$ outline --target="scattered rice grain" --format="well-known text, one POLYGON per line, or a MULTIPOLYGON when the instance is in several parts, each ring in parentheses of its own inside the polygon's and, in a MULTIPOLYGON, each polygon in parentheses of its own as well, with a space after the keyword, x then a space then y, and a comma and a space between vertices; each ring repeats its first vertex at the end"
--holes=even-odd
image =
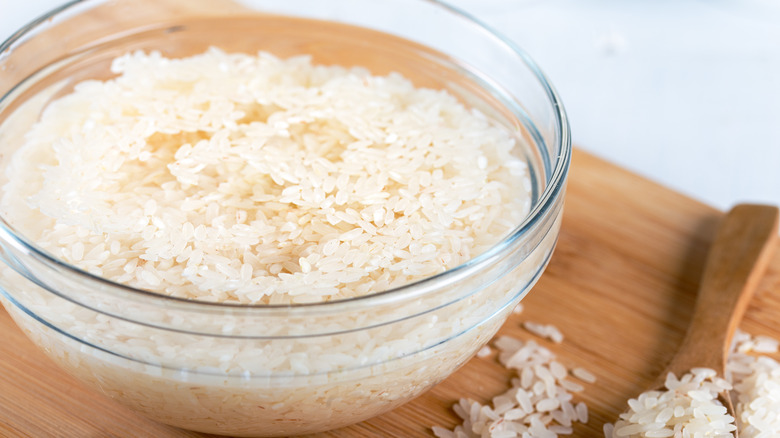
POLYGON ((508 368, 514 370, 517 377, 511 379, 512 385, 506 392, 493 398, 492 405, 483 405, 473 400, 461 399, 453 407, 454 412, 461 418, 462 424, 449 431, 435 426, 434 433, 437 437, 494 438, 505 437, 555 438, 561 435, 569 435, 573 433, 572 422, 588 423, 587 407, 584 402, 579 402, 576 407, 569 402, 573 396, 566 390, 567 382, 564 378, 570 373, 563 365, 555 360, 555 354, 533 341, 525 341, 501 335, 492 343, 499 351, 499 361, 508 368))

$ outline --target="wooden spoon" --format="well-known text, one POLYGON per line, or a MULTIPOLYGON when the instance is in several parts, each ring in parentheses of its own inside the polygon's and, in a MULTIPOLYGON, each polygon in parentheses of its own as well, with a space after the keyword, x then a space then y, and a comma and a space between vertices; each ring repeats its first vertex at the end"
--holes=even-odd
MULTIPOLYGON (((657 379, 652 388, 663 388, 667 373, 672 372, 679 378, 693 369, 701 367, 715 370, 723 378, 732 339, 759 281, 769 262, 777 243, 778 233, 778 208, 773 206, 741 204, 731 209, 720 224, 708 255, 691 321, 682 344, 664 371, 657 379)), ((735 411, 727 391, 719 396, 731 415, 736 418, 735 411)))

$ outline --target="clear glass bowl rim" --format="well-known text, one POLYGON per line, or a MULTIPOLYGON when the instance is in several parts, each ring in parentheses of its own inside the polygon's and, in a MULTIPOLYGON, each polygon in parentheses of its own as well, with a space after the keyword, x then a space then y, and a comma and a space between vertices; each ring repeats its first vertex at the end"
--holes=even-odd
MULTIPOLYGON (((481 254, 460 265, 438 274, 402 286, 363 296, 313 303, 275 304, 246 304, 197 301, 165 295, 121 284, 90 273, 57 258, 24 237, 0 216, 0 239, 10 243, 23 252, 50 265, 105 288, 121 292, 133 299, 151 303, 156 302, 187 310, 279 310, 288 309, 292 310, 319 309, 355 304, 364 307, 401 301, 418 296, 429 290, 436 290, 459 279, 473 275, 507 252, 519 241, 532 232, 538 223, 546 217, 564 191, 572 154, 571 133, 565 109, 557 92, 547 77, 529 55, 515 43, 465 11, 439 0, 417 0, 423 3, 430 3, 482 29, 498 45, 504 46, 509 52, 518 57, 535 77, 545 92, 554 111, 558 154, 544 190, 526 218, 503 239, 481 254)), ((45 25, 68 13, 79 6, 101 0, 75 0, 47 12, 19 29, 0 45, 0 63, 11 54, 15 44, 22 41, 45 25)), ((0 98, 0 103, 13 92, 13 88, 0 98)))

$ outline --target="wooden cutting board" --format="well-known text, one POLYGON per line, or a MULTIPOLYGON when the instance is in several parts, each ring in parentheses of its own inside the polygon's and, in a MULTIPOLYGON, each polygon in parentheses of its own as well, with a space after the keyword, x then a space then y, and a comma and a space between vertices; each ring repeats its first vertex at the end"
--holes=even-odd
MULTIPOLYGON (((525 311, 510 317, 500 333, 528 340, 534 336, 520 328, 523 320, 557 325, 566 337, 562 344, 539 341, 558 355, 560 361, 571 368, 579 365, 592 371, 599 379, 575 397, 590 406, 589 423, 575 426, 575 437, 602 436, 602 424, 612 421, 624 409, 626 399, 637 394, 660 372, 683 337, 693 305, 708 246, 722 213, 581 151, 575 151, 569 184, 562 229, 557 249, 545 274, 523 302, 525 311)), ((154 423, 85 388, 57 368, 24 337, 4 311, 0 313, 0 437, 208 437, 154 423)), ((405 437, 432 436, 431 425, 452 427, 459 421, 450 406, 463 396, 485 402, 506 389, 511 375, 492 357, 471 359, 463 368, 428 393, 388 414, 347 428, 317 435, 321 437, 405 437)), ((780 337, 780 256, 778 252, 764 278, 741 327, 748 332, 780 337)))

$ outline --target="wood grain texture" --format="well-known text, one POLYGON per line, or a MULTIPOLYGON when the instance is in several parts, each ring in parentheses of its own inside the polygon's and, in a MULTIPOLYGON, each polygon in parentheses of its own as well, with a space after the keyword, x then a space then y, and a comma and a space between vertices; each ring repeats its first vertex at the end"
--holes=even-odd
MULTIPOLYGON (((548 268, 534 290, 524 299, 524 313, 511 316, 500 333, 528 340, 534 336, 520 328, 523 321, 556 324, 567 338, 560 345, 541 340, 567 367, 583 366, 597 375, 598 381, 575 398, 585 401, 591 410, 589 423, 575 426, 575 437, 601 436, 602 423, 612 421, 624 408, 626 399, 640 392, 661 372, 684 336, 692 311, 707 252, 722 213, 628 172, 581 151, 575 151, 559 245, 548 268)), ((0 311, 0 437, 120 437, 201 438, 209 436, 156 424, 95 393, 88 391, 57 368, 23 336, 4 311, 0 311)), ((511 374, 490 357, 472 359, 454 375, 416 400, 382 416, 344 429, 316 435, 320 437, 431 437, 430 425, 453 427, 458 419, 449 407, 463 396, 485 401, 506 390, 511 374)), ((780 337, 780 254, 775 254, 745 315, 742 328, 751 333, 780 337)))
POLYGON ((654 384, 655 388, 663 388, 667 372, 680 376, 695 367, 705 367, 713 369, 723 376, 733 336, 751 300, 757 285, 775 252, 778 236, 778 207, 763 205, 741 204, 732 208, 721 221, 707 257, 692 317, 682 344, 664 372, 659 375, 654 384))

